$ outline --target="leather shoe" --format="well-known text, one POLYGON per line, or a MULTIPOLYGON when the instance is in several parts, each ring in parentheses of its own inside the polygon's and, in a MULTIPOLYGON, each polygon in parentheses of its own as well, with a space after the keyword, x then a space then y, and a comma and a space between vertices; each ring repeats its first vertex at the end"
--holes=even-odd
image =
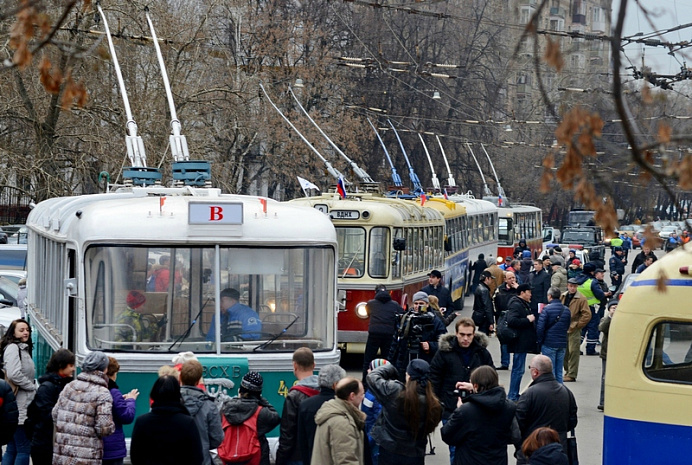
POLYGON ((563 382, 575 382, 576 380, 575 378, 569 377, 563 377, 563 382))
POLYGON ((498 371, 503 370, 505 370, 505 371, 509 369, 509 367, 507 366, 498 366, 500 367, 496 367, 494 368, 498 371))

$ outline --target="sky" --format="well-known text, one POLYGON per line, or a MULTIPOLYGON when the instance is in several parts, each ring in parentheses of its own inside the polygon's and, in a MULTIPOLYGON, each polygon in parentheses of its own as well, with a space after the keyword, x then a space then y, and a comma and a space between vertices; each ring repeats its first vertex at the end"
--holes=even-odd
MULTIPOLYGON (((663 30, 685 24, 692 23, 692 0, 638 0, 628 0, 623 36, 629 36, 640 32, 647 34, 657 30, 663 30), (650 12, 650 19, 654 26, 653 28, 637 3, 650 12)), ((630 44, 625 49, 626 55, 638 69, 641 69, 641 59, 643 54, 647 66, 652 67, 653 71, 659 74, 675 74, 680 71, 681 63, 686 61, 688 67, 692 68, 692 47, 676 54, 677 60, 668 55, 668 50, 663 47, 652 47, 639 44, 630 44)), ((687 28, 660 36, 659 38, 671 42, 692 41, 692 26, 687 28)), ((612 0, 612 21, 614 26, 616 21, 621 0, 612 0)))

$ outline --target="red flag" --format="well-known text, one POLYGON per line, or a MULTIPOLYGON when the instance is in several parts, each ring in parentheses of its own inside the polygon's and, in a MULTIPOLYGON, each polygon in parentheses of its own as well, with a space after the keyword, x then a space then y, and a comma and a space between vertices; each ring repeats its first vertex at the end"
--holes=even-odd
POLYGON ((259 200, 262 205, 263 209, 263 213, 267 214, 267 199, 263 198, 259 198, 259 200))
POLYGON ((165 196, 161 197, 160 198, 160 212, 161 214, 166 198, 165 196))
POLYGON ((425 194, 421 194, 420 198, 421 204, 421 206, 425 206, 424 205, 427 199, 427 196, 425 194))

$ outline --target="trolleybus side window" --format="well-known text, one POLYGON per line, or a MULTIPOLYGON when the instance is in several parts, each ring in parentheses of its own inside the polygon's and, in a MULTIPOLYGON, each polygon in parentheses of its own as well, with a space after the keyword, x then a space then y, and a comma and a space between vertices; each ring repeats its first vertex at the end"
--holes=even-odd
POLYGON ((672 322, 664 322, 658 324, 654 327, 650 337, 644 362, 644 372, 650 378, 656 381, 678 383, 692 383, 692 323, 672 322))
POLYGON ((387 257, 389 257, 390 232, 388 227, 373 227, 370 232, 369 262, 369 275, 374 278, 383 278, 387 277, 387 268, 388 262, 387 257))
POLYGON ((339 256, 338 275, 343 278, 357 278, 363 276, 365 267, 366 241, 366 234, 364 229, 359 227, 336 227, 337 239, 339 246, 339 256))

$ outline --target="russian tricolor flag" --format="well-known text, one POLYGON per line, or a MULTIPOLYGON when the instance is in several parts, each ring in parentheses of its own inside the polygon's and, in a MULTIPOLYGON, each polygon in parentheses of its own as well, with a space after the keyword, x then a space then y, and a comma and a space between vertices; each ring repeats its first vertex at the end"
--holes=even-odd
POLYGON ((343 200, 344 199, 345 199, 347 194, 346 193, 343 177, 339 177, 336 188, 337 192, 343 200))
POLYGON ((502 206, 502 196, 500 192, 498 195, 498 206, 502 206))
POLYGON ((446 189, 447 188, 443 189, 443 196, 445 200, 448 200, 448 194, 446 190, 446 189))

